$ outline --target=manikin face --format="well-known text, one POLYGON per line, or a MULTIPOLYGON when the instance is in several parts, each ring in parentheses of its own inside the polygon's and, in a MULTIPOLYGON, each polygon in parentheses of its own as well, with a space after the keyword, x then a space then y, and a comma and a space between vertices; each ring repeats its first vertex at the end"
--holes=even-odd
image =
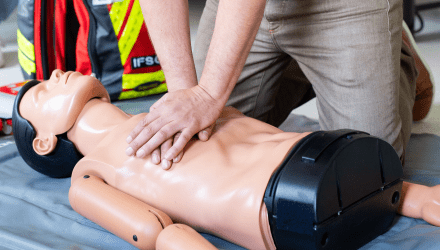
POLYGON ((94 98, 99 98, 105 101, 109 102, 110 98, 105 88, 96 78, 89 76, 85 76, 77 72, 64 72, 60 70, 54 70, 49 80, 44 81, 28 90, 23 97, 20 103, 19 109, 21 116, 30 122, 33 126, 37 134, 34 143, 34 148, 36 152, 43 155, 49 153, 47 150, 53 150, 56 144, 56 135, 62 134, 68 131, 73 125, 87 102, 94 98), (43 150, 40 153, 36 147, 41 146, 43 150), (45 145, 51 142, 52 139, 55 145, 45 145))

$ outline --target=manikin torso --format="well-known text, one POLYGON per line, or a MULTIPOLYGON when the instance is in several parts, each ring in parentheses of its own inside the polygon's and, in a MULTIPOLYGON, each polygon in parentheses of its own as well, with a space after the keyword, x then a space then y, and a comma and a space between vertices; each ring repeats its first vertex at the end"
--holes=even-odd
MULTIPOLYGON (((268 224, 267 213, 263 202, 263 196, 268 182, 273 172, 281 163, 292 147, 307 134, 285 133, 274 127, 244 116, 235 109, 226 108, 217 122, 213 135, 206 143, 194 139, 186 146, 184 156, 179 164, 174 163, 171 169, 166 171, 151 162, 149 155, 145 158, 130 157, 125 154, 126 143, 125 139, 143 116, 139 115, 130 117, 121 111, 109 113, 121 119, 121 123, 105 134, 97 144, 93 145, 96 140, 90 139, 102 132, 92 125, 97 123, 97 115, 91 115, 95 109, 86 106, 84 110, 90 115, 80 115, 78 121, 68 135, 85 157, 77 163, 72 175, 72 184, 78 178, 85 175, 93 175, 102 179, 108 184, 168 214, 174 222, 186 224, 197 230, 210 233, 250 249, 267 249, 274 248, 268 224)), ((99 112, 106 115, 105 108, 112 108, 110 104, 102 103, 99 112)))

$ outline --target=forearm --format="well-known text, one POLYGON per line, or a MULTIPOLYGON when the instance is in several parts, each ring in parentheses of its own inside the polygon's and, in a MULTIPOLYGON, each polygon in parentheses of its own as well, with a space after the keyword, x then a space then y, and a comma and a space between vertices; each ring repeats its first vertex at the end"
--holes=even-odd
POLYGON ((216 20, 214 31, 210 46, 208 52, 204 68, 199 84, 212 98, 220 102, 224 105, 226 102, 240 75, 256 35, 263 16, 266 0, 220 0, 216 20))
POLYGON ((108 185, 101 179, 95 176, 90 176, 78 177, 73 183, 69 191, 69 200, 72 207, 75 211, 137 247, 141 249, 154 249, 155 243, 158 236, 164 228, 172 224, 171 219, 163 212, 113 187, 108 185))
POLYGON ((159 59, 166 78, 168 88, 170 92, 180 89, 185 89, 197 85, 197 81, 191 47, 189 21, 188 0, 140 0, 140 4, 149 33, 151 39, 159 59))

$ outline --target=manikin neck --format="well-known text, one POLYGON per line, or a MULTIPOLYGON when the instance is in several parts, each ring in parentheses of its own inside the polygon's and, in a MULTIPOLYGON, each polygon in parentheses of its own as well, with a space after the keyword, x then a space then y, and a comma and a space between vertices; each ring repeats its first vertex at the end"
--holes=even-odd
POLYGON ((99 143, 106 136, 116 127, 130 118, 130 116, 112 104, 98 99, 92 99, 85 105, 72 128, 67 132, 68 139, 72 141, 81 154, 85 156, 93 150, 99 143))

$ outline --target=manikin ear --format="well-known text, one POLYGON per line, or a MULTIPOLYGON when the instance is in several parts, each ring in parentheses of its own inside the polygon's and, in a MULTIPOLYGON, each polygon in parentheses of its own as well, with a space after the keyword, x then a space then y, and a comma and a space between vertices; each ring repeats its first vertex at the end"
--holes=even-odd
POLYGON ((57 144, 57 138, 55 135, 51 134, 49 136, 43 137, 39 137, 37 136, 33 141, 33 148, 36 153, 40 155, 46 155, 52 152, 55 148, 57 144))

